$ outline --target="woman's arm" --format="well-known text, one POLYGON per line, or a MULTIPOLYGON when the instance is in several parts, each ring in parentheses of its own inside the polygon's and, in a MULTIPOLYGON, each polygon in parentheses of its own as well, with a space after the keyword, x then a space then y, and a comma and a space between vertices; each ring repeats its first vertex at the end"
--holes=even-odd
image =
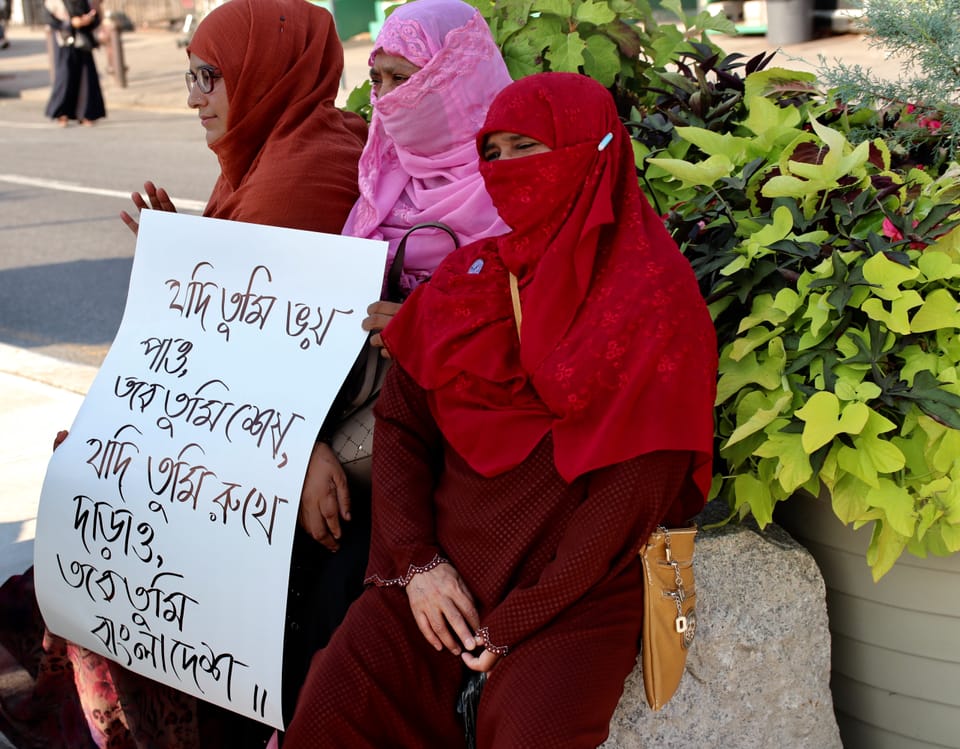
POLYGON ((442 465, 442 440, 429 408, 426 393, 395 363, 387 375, 375 408, 376 422, 374 437, 372 479, 373 484, 371 553, 367 573, 368 582, 378 585, 405 585, 415 573, 437 565, 443 556, 435 537, 433 494, 442 465))
POLYGON ((692 464, 692 453, 675 451, 650 453, 590 474, 586 499, 573 515, 558 546, 555 558, 532 585, 513 589, 502 602, 484 617, 479 632, 481 642, 495 653, 501 653, 532 635, 602 580, 620 572, 635 559, 640 546, 668 513, 688 516, 698 511, 700 501, 689 478, 692 464), (673 509, 675 504, 687 499, 690 506, 673 509))
POLYGON ((395 363, 388 374, 376 408, 374 439, 372 544, 366 582, 380 586, 400 585, 405 587, 412 614, 423 636, 438 651, 445 648, 455 655, 475 647, 473 633, 480 623, 472 594, 457 571, 446 559, 436 540, 433 497, 442 462, 442 439, 431 414, 425 392, 395 363))

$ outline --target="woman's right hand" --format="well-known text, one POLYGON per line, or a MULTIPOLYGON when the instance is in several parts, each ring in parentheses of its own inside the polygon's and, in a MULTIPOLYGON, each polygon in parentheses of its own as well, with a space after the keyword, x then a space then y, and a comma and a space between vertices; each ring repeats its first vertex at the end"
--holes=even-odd
MULTIPOLYGON (((151 180, 144 183, 145 198, 138 192, 131 193, 131 198, 137 210, 138 214, 144 210, 150 209, 171 212, 177 212, 167 191, 163 188, 158 188, 151 180)), ((137 236, 140 222, 126 211, 121 211, 120 217, 131 231, 137 236)))
POLYGON ((382 341, 380 333, 401 308, 401 304, 388 301, 379 301, 367 306, 367 317, 362 321, 361 326, 363 330, 370 331, 376 333, 369 339, 372 345, 382 348, 381 355, 385 358, 389 358, 389 354, 382 341))
POLYGON ((415 574, 405 588, 410 606, 420 631, 431 645, 440 652, 444 647, 456 656, 465 649, 471 652, 477 644, 473 634, 479 626, 479 617, 471 594, 457 571, 448 563, 442 563, 431 569, 415 574))

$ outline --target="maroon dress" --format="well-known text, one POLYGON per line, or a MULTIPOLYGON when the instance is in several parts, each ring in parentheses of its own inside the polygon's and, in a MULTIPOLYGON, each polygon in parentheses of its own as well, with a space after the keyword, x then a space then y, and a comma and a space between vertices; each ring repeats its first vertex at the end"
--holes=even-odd
POLYGON ((282 746, 286 749, 306 747, 458 747, 466 743, 454 705, 466 670, 457 656, 433 649, 418 629, 402 586, 418 571, 449 560, 473 594, 491 647, 507 649, 490 674, 479 707, 477 747, 595 747, 604 741, 626 677, 634 666, 642 620, 642 579, 636 550, 660 521, 680 522, 701 507, 703 497, 691 479, 692 453, 680 451, 650 453, 582 476, 568 485, 556 471, 550 434, 519 467, 490 478, 482 477, 446 444, 434 421, 424 391, 398 366, 394 365, 378 404, 374 475, 374 528, 367 588, 325 650, 317 654, 282 746))

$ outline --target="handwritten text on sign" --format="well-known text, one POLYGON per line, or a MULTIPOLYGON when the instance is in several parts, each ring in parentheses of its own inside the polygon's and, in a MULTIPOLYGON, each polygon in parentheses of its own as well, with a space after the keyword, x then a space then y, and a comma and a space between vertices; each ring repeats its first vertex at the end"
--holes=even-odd
POLYGON ((41 495, 35 549, 35 571, 39 603, 51 631, 153 679, 280 728, 282 644, 290 550, 306 464, 319 427, 366 336, 360 326, 367 304, 379 297, 386 252, 385 243, 150 211, 142 217, 124 317, 116 338, 72 426, 69 438, 52 456, 41 495))

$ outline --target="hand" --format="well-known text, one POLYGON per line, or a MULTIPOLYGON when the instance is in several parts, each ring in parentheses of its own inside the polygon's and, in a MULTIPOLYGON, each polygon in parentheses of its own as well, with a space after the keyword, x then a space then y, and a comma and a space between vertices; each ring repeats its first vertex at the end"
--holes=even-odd
POLYGON ((439 651, 445 647, 455 655, 460 655, 463 649, 473 650, 477 644, 472 634, 479 625, 479 618, 473 600, 462 579, 452 565, 445 563, 426 571, 415 574, 405 588, 410 606, 420 631, 431 645, 439 651))
MULTIPOLYGON (((167 191, 163 188, 158 188, 150 180, 144 183, 144 191, 146 199, 138 192, 131 193, 131 198, 139 213, 147 209, 177 212, 167 191)), ((120 217, 132 232, 137 235, 139 226, 139 222, 126 211, 121 211, 120 217)))
POLYGON ((377 331, 370 339, 371 344, 382 349, 381 354, 384 358, 390 358, 389 352, 384 346, 380 333, 386 326, 401 307, 400 303, 385 301, 379 301, 367 306, 367 316, 361 323, 362 329, 369 331, 377 331))
POLYGON ((308 465, 301 495, 298 522, 315 540, 331 551, 336 551, 339 547, 338 541, 341 535, 341 520, 347 521, 351 520, 349 491, 345 473, 336 456, 327 444, 319 442, 314 445, 308 465))
POLYGON ((479 656, 475 656, 468 652, 463 652, 461 656, 464 663, 469 669, 479 672, 489 672, 502 656, 488 650, 483 649, 479 656))

